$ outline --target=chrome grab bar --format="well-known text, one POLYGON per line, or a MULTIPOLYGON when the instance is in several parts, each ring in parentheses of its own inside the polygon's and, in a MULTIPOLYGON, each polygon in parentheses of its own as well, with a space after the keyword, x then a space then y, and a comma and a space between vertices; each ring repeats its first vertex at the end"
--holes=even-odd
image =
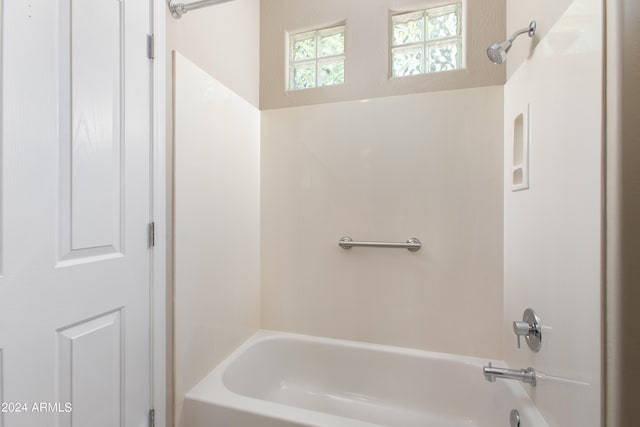
POLYGON ((421 247, 421 243, 419 239, 415 238, 409 238, 405 243, 399 242, 387 242, 365 241, 353 241, 350 237, 346 236, 340 239, 338 245, 344 249, 349 249, 353 247, 365 247, 388 248, 398 248, 407 249, 412 252, 418 251, 421 247))

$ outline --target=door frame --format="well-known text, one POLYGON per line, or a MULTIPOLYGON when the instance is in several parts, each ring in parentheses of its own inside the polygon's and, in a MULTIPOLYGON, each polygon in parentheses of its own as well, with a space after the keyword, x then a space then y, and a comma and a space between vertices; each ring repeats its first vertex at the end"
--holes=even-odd
POLYGON ((604 245, 604 314, 605 329, 603 343, 603 401, 605 418, 601 421, 603 426, 623 426, 636 421, 636 409, 640 393, 636 387, 640 377, 636 362, 640 356, 640 329, 634 327, 640 296, 637 285, 640 272, 635 261, 640 243, 639 220, 640 202, 633 192, 640 177, 640 172, 636 166, 640 158, 637 142, 640 137, 640 130, 637 125, 640 86, 633 77, 640 60, 637 38, 639 31, 634 24, 640 17, 640 8, 635 0, 608 0, 604 2, 605 12, 605 124, 605 219, 604 228, 606 233, 604 245))
POLYGON ((167 332, 167 279, 166 268, 167 262, 166 229, 167 178, 166 153, 166 49, 165 32, 166 4, 165 0, 151 0, 152 13, 151 22, 151 29, 153 36, 153 44, 154 58, 152 62, 152 130, 153 134, 152 151, 152 216, 155 226, 154 247, 152 251, 150 309, 151 308, 151 350, 152 407, 155 413, 155 427, 167 427, 167 409, 171 407, 171 402, 168 402, 167 386, 168 374, 167 355, 172 350, 168 347, 167 332))

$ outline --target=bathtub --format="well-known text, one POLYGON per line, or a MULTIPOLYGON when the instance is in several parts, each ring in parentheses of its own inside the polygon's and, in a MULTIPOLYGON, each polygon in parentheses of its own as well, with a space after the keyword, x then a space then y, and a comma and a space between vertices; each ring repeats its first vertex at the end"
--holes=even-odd
MULTIPOLYGON (((240 347, 186 395, 183 410, 185 427, 282 427, 305 426, 346 427, 510 427, 509 417, 512 409, 519 410, 523 427, 548 427, 519 383, 508 381, 486 382, 482 373, 482 366, 488 360, 348 341, 266 331, 260 331, 240 347)), ((493 361, 494 365, 501 366, 500 362, 493 361)))

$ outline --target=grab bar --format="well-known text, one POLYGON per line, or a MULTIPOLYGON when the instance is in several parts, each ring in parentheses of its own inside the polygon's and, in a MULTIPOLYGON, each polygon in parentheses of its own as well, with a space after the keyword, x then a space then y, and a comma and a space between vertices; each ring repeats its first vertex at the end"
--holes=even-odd
POLYGON ((365 241, 353 241, 350 237, 346 236, 340 239, 338 244, 341 248, 345 249, 349 249, 353 247, 365 247, 388 248, 398 248, 407 249, 412 252, 418 251, 421 247, 421 243, 419 239, 415 238, 409 238, 405 243, 399 242, 387 242, 365 241))

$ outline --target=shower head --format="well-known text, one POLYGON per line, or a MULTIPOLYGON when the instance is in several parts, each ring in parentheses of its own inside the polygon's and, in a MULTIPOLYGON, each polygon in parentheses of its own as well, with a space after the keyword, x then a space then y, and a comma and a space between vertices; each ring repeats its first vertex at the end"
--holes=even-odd
POLYGON ((495 64, 502 64, 506 59, 507 53, 511 47, 514 40, 520 35, 526 33, 531 37, 535 36, 536 28, 536 21, 531 21, 529 27, 519 30, 512 35, 508 40, 498 43, 494 43, 487 49, 487 53, 489 60, 495 64))
POLYGON ((500 43, 495 43, 490 46, 487 50, 487 54, 491 62, 495 64, 502 64, 506 58, 507 53, 513 43, 509 40, 500 43))

